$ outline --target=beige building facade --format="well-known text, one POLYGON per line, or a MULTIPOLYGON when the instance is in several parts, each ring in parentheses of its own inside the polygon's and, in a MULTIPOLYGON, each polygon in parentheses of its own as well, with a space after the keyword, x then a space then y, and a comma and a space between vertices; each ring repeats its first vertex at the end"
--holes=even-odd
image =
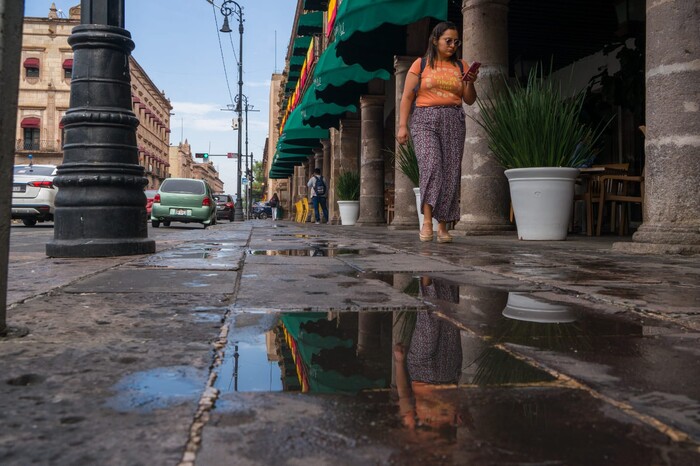
POLYGON ((266 149, 263 160, 263 170, 265 181, 263 188, 263 198, 268 201, 276 191, 282 203, 282 206, 285 212, 289 212, 290 196, 288 191, 289 185, 286 179, 271 179, 266 176, 271 169, 279 138, 279 125, 281 97, 283 96, 283 86, 285 82, 285 75, 278 73, 274 73, 271 78, 269 101, 269 131, 265 149, 266 149))
POLYGON ((224 183, 219 179, 219 175, 217 170, 212 162, 208 162, 204 163, 197 163, 192 166, 192 178, 205 180, 214 192, 219 192, 223 193, 224 183))
POLYGON ((195 163, 192 157, 191 147, 186 139, 185 141, 175 146, 170 146, 169 151, 170 176, 176 178, 193 178, 193 167, 195 163))

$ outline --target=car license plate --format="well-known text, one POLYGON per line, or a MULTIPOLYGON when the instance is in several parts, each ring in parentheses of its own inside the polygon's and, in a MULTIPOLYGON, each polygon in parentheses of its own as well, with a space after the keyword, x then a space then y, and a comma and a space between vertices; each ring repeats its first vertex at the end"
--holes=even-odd
POLYGON ((190 211, 187 209, 171 209, 170 211, 171 215, 177 215, 181 216, 190 215, 190 211))
POLYGON ((15 192, 26 192, 26 185, 13 185, 13 187, 12 191, 15 192))

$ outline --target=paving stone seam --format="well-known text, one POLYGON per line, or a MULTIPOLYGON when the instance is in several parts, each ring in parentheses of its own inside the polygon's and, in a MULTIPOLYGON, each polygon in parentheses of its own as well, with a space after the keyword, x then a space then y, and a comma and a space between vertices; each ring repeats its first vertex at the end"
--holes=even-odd
MULTIPOLYGON (((226 344, 228 339, 229 327, 228 319, 235 308, 236 298, 240 289, 242 280, 246 254, 242 254, 238 260, 233 291, 230 295, 229 306, 223 317, 223 323, 219 335, 213 344, 213 350, 212 361, 209 368, 209 375, 206 386, 201 396, 189 430, 189 435, 185 445, 182 458, 177 466, 194 466, 198 451, 202 444, 202 434, 204 429, 211 417, 211 412, 221 392, 214 385, 217 378, 216 368, 224 362, 226 344)), ((253 230, 251 227, 244 248, 249 248, 252 236, 253 230)))
POLYGON ((594 398, 614 407, 628 415, 649 426, 666 436, 672 441, 677 443, 689 445, 696 452, 700 452, 700 445, 691 439, 690 435, 663 422, 653 416, 639 412, 631 405, 624 401, 617 400, 566 374, 550 367, 526 355, 517 352, 517 345, 497 343, 492 346, 506 352, 512 356, 541 370, 560 380, 569 388, 581 390, 587 393, 594 398))
POLYGON ((118 268, 134 260, 130 258, 123 262, 105 267, 79 276, 69 282, 49 288, 45 291, 40 292, 8 304, 6 309, 9 311, 32 300, 45 297, 60 291, 77 283, 82 280, 92 277, 110 270, 118 268))

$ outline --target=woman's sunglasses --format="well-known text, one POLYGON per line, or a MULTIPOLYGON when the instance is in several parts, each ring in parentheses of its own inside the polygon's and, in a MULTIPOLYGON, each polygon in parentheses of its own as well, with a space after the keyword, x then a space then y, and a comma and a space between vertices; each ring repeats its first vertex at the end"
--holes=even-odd
POLYGON ((454 45, 455 47, 459 47, 461 44, 461 40, 457 39, 454 39, 448 38, 444 40, 447 46, 451 46, 454 45))

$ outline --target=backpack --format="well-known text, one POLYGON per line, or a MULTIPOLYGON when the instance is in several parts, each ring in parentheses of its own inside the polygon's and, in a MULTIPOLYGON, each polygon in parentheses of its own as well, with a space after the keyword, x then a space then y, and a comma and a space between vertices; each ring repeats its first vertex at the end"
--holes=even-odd
POLYGON ((314 190, 317 196, 322 197, 326 195, 327 188, 322 176, 315 176, 316 180, 314 188, 314 190))

